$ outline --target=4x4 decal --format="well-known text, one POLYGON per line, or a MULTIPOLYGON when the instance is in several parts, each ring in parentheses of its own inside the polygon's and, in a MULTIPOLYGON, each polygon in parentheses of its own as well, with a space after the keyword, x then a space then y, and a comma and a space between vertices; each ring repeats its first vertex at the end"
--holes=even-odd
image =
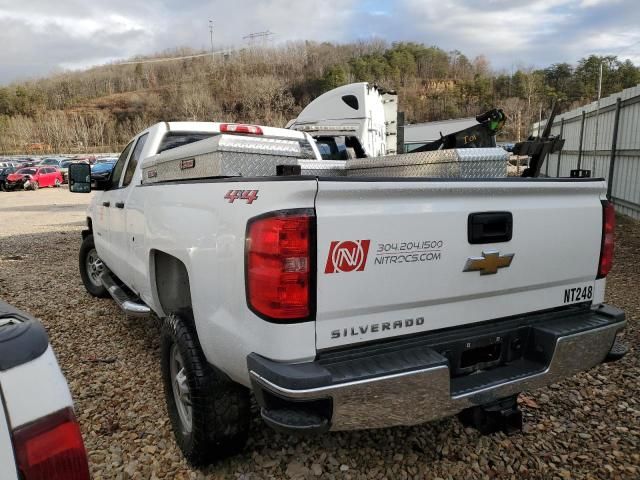
POLYGON ((234 203, 235 200, 245 200, 247 204, 251 204, 258 199, 258 194, 259 190, 229 190, 224 197, 230 203, 234 203))

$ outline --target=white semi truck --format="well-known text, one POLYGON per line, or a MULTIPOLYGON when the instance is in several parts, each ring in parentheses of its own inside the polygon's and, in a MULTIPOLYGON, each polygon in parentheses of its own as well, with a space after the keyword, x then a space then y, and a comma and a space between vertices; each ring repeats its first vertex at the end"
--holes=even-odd
MULTIPOLYGON (((615 336, 625 323, 623 311, 604 304, 605 284, 613 256, 614 215, 602 178, 487 178, 482 172, 474 178, 436 178, 400 175, 420 155, 445 155, 447 170, 455 160, 453 151, 418 154, 355 160, 355 175, 325 176, 298 169, 298 158, 321 164, 314 142, 306 133, 249 125, 169 122, 154 125, 133 138, 119 158, 111 177, 100 183, 88 209, 79 256, 80 273, 89 294, 113 297, 129 316, 146 316, 153 312, 162 320, 161 361, 168 410, 177 442, 190 462, 201 464, 241 451, 249 435, 251 391, 256 397, 264 422, 281 431, 311 433, 417 424, 460 413, 482 429, 491 424, 517 428, 521 421, 516 402, 517 393, 546 385, 620 356, 615 336)), ((70 168, 70 191, 90 192, 89 166, 78 164, 70 168)), ((485 157, 492 152, 467 150, 456 155, 485 157)))
POLYGON ((287 128, 308 133, 316 140, 323 158, 334 160, 345 160, 349 158, 376 157, 397 153, 397 93, 365 82, 345 85, 326 92, 309 103, 296 118, 287 124, 287 128))

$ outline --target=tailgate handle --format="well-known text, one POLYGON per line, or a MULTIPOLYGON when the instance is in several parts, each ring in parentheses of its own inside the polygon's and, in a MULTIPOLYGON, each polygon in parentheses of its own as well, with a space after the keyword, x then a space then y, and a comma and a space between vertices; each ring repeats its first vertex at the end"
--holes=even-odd
POLYGON ((470 244, 478 244, 507 242, 511 240, 513 228, 513 220, 511 212, 478 212, 469 214, 468 221, 468 240, 470 244))

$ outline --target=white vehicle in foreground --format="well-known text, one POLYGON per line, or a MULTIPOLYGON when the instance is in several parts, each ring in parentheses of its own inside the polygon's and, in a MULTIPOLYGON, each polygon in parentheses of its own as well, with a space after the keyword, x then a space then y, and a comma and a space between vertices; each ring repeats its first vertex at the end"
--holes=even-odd
POLYGON ((89 474, 87 458, 79 426, 74 415, 72 401, 67 384, 59 368, 43 327, 37 320, 0 300, 0 408, 0 480, 89 480, 89 474))
MULTIPOLYGON (((319 432, 417 424, 459 413, 484 431, 518 428, 522 420, 515 401, 519 392, 547 385, 621 355, 614 340, 625 323, 623 312, 603 304, 606 277, 612 263, 614 213, 605 196, 606 184, 600 179, 505 178, 470 179, 355 176, 275 175, 287 169, 274 168, 271 174, 251 175, 256 164, 271 162, 260 151, 315 155, 313 141, 300 132, 254 126, 201 123, 159 123, 139 134, 123 151, 111 177, 91 200, 79 258, 80 273, 89 294, 113 297, 128 315, 146 316, 152 311, 162 318, 161 361, 168 409, 177 442, 191 463, 206 463, 242 450, 249 431, 249 395, 253 391, 266 424, 286 432, 319 432)), ((90 192, 88 166, 73 165, 70 172, 70 191, 90 192)))

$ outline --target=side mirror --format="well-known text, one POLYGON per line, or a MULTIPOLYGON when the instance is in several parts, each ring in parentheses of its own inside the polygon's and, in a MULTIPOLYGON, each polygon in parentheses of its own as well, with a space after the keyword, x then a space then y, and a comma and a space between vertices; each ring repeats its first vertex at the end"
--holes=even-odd
POLYGON ((69 165, 68 174, 69 180, 69 190, 73 193, 89 193, 91 190, 91 170, 89 164, 81 163, 74 163, 69 165))

